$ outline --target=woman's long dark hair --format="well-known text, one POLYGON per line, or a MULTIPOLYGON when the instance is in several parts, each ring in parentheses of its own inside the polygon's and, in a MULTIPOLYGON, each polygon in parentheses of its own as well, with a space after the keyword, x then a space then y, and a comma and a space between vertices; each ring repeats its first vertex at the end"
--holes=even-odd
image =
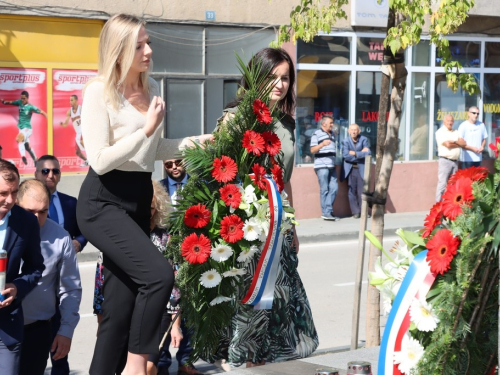
MULTIPOLYGON (((286 96, 277 103, 277 108, 285 114, 292 116, 295 106, 295 95, 294 91, 295 77, 295 71, 292 60, 287 52, 280 48, 264 48, 255 54, 248 64, 249 68, 259 63, 262 72, 272 72, 276 66, 284 62, 287 62, 289 66, 289 87, 286 96)), ((225 108, 232 108, 237 106, 241 100, 241 97, 237 97, 234 101, 228 104, 225 108)), ((248 84, 243 78, 239 84, 245 89, 248 89, 248 84)))

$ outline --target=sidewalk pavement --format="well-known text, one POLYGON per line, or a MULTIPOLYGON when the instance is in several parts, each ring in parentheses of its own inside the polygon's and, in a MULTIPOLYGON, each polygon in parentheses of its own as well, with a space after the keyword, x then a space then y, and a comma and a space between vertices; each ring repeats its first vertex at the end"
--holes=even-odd
MULTIPOLYGON (((359 234, 360 224, 360 219, 349 218, 343 218, 339 221, 329 221, 317 218, 299 220, 299 224, 297 228, 300 243, 326 242, 358 239, 359 234)), ((384 219, 384 236, 394 236, 397 229, 402 228, 406 230, 416 231, 423 228, 424 219, 428 212, 386 213, 384 219)), ((83 252, 78 254, 78 262, 97 261, 99 251, 89 243, 85 248, 83 252)), ((367 225, 366 229, 370 231, 371 223, 370 217, 367 221, 367 225)))

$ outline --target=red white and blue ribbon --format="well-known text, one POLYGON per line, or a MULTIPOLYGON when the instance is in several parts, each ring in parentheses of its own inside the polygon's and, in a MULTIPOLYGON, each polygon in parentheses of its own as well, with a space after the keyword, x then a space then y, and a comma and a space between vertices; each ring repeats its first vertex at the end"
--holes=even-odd
POLYGON ((416 255, 407 272, 403 280, 399 290, 393 302, 392 306, 384 331, 383 337, 380 348, 378 364, 378 375, 401 375, 398 365, 394 364, 394 353, 400 351, 403 337, 407 332, 410 325, 410 315, 409 310, 412 303, 415 299, 424 298, 432 286, 436 276, 432 273, 426 260, 427 250, 425 250, 416 255))
POLYGON ((270 230, 257 265, 253 279, 249 289, 242 301, 243 303, 253 305, 255 310, 267 309, 271 309, 273 300, 278 267, 283 239, 283 236, 280 230, 283 217, 283 208, 280 194, 277 186, 272 178, 266 176, 263 180, 267 190, 270 209, 270 230))

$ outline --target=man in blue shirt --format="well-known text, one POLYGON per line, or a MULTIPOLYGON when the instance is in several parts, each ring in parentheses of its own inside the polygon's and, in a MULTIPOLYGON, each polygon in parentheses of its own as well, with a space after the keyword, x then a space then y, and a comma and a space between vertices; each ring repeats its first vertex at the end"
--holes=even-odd
POLYGON ((461 164, 461 169, 465 169, 474 166, 478 167, 481 165, 482 157, 482 153, 485 147, 488 135, 484 123, 478 121, 479 111, 478 107, 474 106, 469 108, 468 116, 468 120, 461 123, 458 129, 459 137, 463 139, 467 144, 462 149, 460 158, 461 164))
POLYGON ((321 120, 321 128, 315 131, 311 138, 310 146, 310 150, 314 157, 314 168, 317 175, 320 187, 320 199, 322 214, 323 220, 337 221, 341 219, 333 215, 333 206, 338 190, 337 174, 335 169, 336 149, 336 141, 333 132, 334 122, 332 116, 323 116, 321 120))

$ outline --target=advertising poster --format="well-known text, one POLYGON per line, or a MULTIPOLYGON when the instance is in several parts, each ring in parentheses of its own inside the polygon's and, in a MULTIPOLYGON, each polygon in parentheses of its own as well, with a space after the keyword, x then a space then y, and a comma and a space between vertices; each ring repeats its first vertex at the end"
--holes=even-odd
POLYGON ((53 104, 52 108, 53 112, 53 154, 58 158, 62 172, 88 172, 88 167, 86 161, 86 154, 81 133, 80 121, 82 98, 82 89, 89 80, 96 76, 97 72, 90 70, 59 70, 53 69, 53 104))
POLYGON ((37 157, 47 153, 47 141, 48 137, 47 126, 47 71, 44 69, 0 68, 0 144, 2 148, 2 158, 13 162, 19 170, 20 174, 33 174, 35 169, 34 162, 37 157))

